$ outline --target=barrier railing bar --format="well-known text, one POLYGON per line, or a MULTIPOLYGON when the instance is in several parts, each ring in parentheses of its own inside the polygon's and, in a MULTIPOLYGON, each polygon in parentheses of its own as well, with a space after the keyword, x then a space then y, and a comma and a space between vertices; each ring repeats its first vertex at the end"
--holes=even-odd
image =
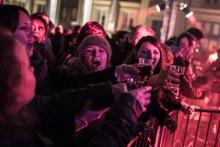
POLYGON ((140 141, 141 139, 140 138, 142 137, 138 138, 137 142, 135 143, 137 143, 136 146, 137 147, 142 147, 140 145, 140 141))
POLYGON ((199 108, 195 108, 195 112, 205 112, 216 113, 220 113, 220 110, 206 109, 199 108))
POLYGON ((185 142, 187 131, 187 130, 189 122, 190 114, 188 114, 186 127, 185 132, 184 138, 183 141, 183 145, 182 145, 183 147, 185 142))
POLYGON ((145 147, 146 145, 146 141, 147 137, 146 132, 143 137, 143 146, 145 147))
POLYGON ((212 118, 213 113, 211 113, 209 118, 208 127, 206 133, 206 135, 204 147, 205 147, 207 142, 209 131, 210 126, 212 118))
POLYGON ((201 113, 203 112, 199 112, 199 119, 197 124, 196 133, 194 141, 193 145, 194 144, 193 146, 195 147, 197 137, 200 123, 201 117, 201 113))
POLYGON ((218 137, 220 129, 220 121, 219 123, 217 133, 215 141, 215 145, 214 146, 216 147, 217 145, 218 137))
POLYGON ((162 141, 163 135, 164 137, 163 131, 164 133, 164 126, 160 126, 157 131, 156 139, 155 142, 154 147, 161 147, 162 141))
POLYGON ((144 138, 144 132, 141 137, 139 139, 139 147, 141 147, 142 143, 143 139, 144 140, 143 136, 144 138))
POLYGON ((143 140, 141 141, 141 145, 144 147, 145 147, 145 145, 146 139, 145 141, 146 137, 145 138, 146 134, 144 132, 143 136, 143 140))
MULTIPOLYGON (((175 121, 177 122, 178 121, 179 111, 178 111, 174 114, 176 114, 175 121)), ((172 141, 171 144, 172 142, 171 147, 173 147, 174 137, 175 139, 175 133, 173 133, 172 137, 173 135, 172 140, 172 141)))
MULTIPOLYGON (((208 145, 207 144, 208 137, 211 124, 212 116, 213 118, 213 113, 220 113, 220 110, 206 109, 199 108, 195 108, 195 112, 198 112, 199 113, 199 117, 196 129, 196 132, 193 144, 194 147, 196 145, 196 141, 198 136, 199 128, 201 121, 202 113, 210 113, 210 115, 208 123, 208 127, 206 131, 206 134, 204 146, 208 145)), ((147 141, 144 139, 147 139, 145 135, 146 134, 141 134, 143 135, 142 137, 137 139, 136 143, 133 145, 136 147, 143 147, 147 145, 145 141, 147 141)), ((186 140, 187 132, 189 124, 190 118, 190 114, 188 114, 187 119, 185 130, 184 138, 183 139, 183 143, 182 145, 183 147, 186 140)), ((218 145, 218 140, 220 133, 220 123, 219 123, 217 131, 217 134, 215 140, 214 146, 218 145)), ((173 147, 175 136, 176 133, 173 133, 171 145, 171 147, 173 147)), ((178 120, 179 112, 178 110, 175 116, 176 118, 176 120, 178 120)), ((163 139, 161 137, 161 143, 163 139)))

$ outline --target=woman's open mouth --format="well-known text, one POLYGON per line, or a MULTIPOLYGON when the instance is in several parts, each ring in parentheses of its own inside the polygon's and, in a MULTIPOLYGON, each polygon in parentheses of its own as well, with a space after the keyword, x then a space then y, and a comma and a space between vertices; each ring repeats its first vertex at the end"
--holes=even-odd
POLYGON ((102 64, 101 63, 101 62, 97 60, 98 61, 93 61, 92 64, 95 68, 96 67, 102 64))

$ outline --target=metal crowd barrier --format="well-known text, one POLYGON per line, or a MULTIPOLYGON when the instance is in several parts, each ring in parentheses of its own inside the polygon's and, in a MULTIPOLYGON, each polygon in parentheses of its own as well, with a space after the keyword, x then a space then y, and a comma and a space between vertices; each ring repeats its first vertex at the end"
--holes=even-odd
POLYGON ((148 137, 144 134, 134 139, 127 147, 153 147, 151 146, 158 147, 220 147, 220 110, 202 109, 196 109, 194 110, 196 111, 191 114, 185 114, 179 111, 173 112, 171 115, 172 118, 176 120, 178 125, 176 130, 175 133, 170 133, 170 131, 164 127, 159 127, 158 131, 157 132, 156 141, 154 145, 150 145, 146 142, 148 142, 148 137))
POLYGON ((172 117, 177 120, 178 124, 177 130, 172 134, 165 128, 160 128, 157 135, 157 140, 155 146, 156 147, 220 147, 220 110, 202 109, 196 109, 194 110, 196 111, 191 114, 184 114, 181 112, 176 112, 172 114, 172 117))

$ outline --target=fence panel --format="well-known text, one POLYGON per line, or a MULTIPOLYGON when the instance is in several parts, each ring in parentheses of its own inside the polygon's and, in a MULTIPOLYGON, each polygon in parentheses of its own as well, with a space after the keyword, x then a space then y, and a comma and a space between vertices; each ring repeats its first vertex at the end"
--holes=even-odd
POLYGON ((158 134, 159 136, 157 140, 156 147, 209 147, 220 147, 220 110, 201 109, 197 109, 190 115, 186 115, 181 112, 176 112, 172 114, 172 117, 177 119, 178 125, 176 132, 172 134, 165 128, 163 128, 163 132, 161 136, 158 134))
MULTIPOLYGON (((170 131, 164 127, 160 127, 158 130, 156 140, 154 147, 220 147, 220 110, 202 109, 196 109, 194 110, 196 111, 191 114, 185 114, 179 111, 173 112, 171 115, 172 118, 176 120, 178 124, 177 129, 174 133, 170 133, 170 131)), ((127 147, 147 147, 151 146, 147 143, 148 138, 146 134, 144 133, 134 139, 127 147)))

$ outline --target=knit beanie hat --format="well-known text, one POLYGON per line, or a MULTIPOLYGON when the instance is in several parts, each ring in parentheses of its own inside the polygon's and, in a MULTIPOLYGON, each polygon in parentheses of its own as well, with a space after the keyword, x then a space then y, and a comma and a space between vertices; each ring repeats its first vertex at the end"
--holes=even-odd
POLYGON ((99 36, 89 36, 85 38, 80 44, 78 50, 79 56, 82 61, 82 59, 86 49, 88 46, 97 45, 102 48, 105 49, 105 50, 107 54, 108 59, 108 63, 110 62, 112 54, 112 50, 110 45, 108 41, 103 37, 99 36))

